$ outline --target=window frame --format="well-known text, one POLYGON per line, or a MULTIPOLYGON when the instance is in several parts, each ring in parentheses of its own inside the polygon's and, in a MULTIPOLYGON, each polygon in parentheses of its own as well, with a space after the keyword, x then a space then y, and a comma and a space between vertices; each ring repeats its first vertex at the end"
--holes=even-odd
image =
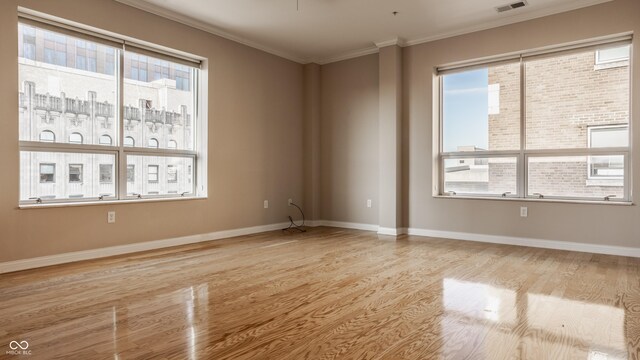
POLYGON ((84 181, 84 164, 73 163, 69 163, 68 166, 68 183, 71 184, 82 184, 84 181), (79 172, 79 180, 77 181, 72 181, 71 178, 71 171, 72 167, 78 167, 80 171, 79 172))
MULTIPOLYGON (((117 92, 114 117, 115 127, 115 137, 110 145, 65 143, 19 140, 20 152, 106 154, 114 156, 111 175, 115 190, 114 196, 86 197, 81 198, 69 197, 51 199, 43 195, 29 199, 19 200, 19 207, 36 207, 45 205, 86 204, 100 203, 102 201, 127 202, 131 200, 142 201, 162 199, 207 198, 207 167, 206 163, 207 153, 207 108, 206 95, 207 91, 206 70, 207 59, 170 50, 160 45, 154 46, 126 36, 103 33, 92 27, 51 16, 31 10, 19 7, 18 18, 19 23, 62 35, 71 36, 71 40, 82 39, 109 46, 114 49, 114 74, 117 92), (193 150, 131 147, 124 145, 125 130, 124 121, 124 58, 127 51, 146 56, 152 56, 191 67, 191 84, 193 91, 191 121, 194 140, 193 150), (127 194, 127 157, 130 155, 192 158, 193 173, 188 175, 194 179, 189 193, 148 195, 127 194)), ((98 184, 104 184, 100 180, 100 171, 98 166, 98 184)), ((97 68, 95 73, 106 73, 97 68)))
MULTIPOLYGON (((38 162, 39 178, 39 183, 44 184, 55 184, 56 182, 57 168, 56 163, 40 162, 39 164, 38 162), (42 181, 42 173, 43 175, 42 168, 44 166, 52 166, 53 170, 53 171, 50 175, 52 176, 52 181, 42 181)), ((49 175, 49 174, 48 172, 47 175, 49 175)))
MULTIPOLYGON (((630 167, 633 150, 632 135, 633 124, 632 109, 632 82, 633 44, 631 35, 625 35, 618 38, 549 48, 476 60, 437 67, 434 70, 434 115, 433 130, 434 150, 433 176, 434 182, 433 197, 464 197, 484 199, 570 201, 591 203, 601 201, 620 203, 632 203, 631 182, 632 173, 630 167), (586 148, 563 149, 526 149, 526 63, 528 59, 534 59, 543 56, 560 56, 567 53, 593 50, 597 53, 598 48, 616 46, 626 44, 630 45, 629 64, 629 123, 615 125, 628 127, 628 147, 591 148, 588 144, 586 148), (444 75, 459 72, 470 71, 475 69, 511 63, 520 64, 520 148, 516 150, 494 150, 469 152, 461 151, 445 152, 443 147, 444 143, 444 75), (562 157, 565 156, 585 156, 588 160, 593 156, 623 156, 624 166, 623 184, 624 198, 606 197, 601 198, 592 197, 537 195, 529 193, 528 175, 529 169, 529 159, 537 157, 562 157), (452 193, 445 193, 445 160, 451 159, 494 158, 497 157, 517 157, 517 169, 516 174, 517 194, 452 193)), ((590 132, 587 136, 590 144, 590 132)), ((590 171, 589 163, 586 171, 590 171)))
MULTIPOLYGON (((591 149, 592 134, 593 130, 609 129, 622 128, 626 128, 630 137, 630 128, 629 124, 612 124, 610 125, 595 125, 587 127, 587 147, 591 149)), ((608 180, 615 181, 624 180, 624 174, 623 177, 617 176, 596 176, 592 175, 592 156, 587 156, 587 180, 608 180)), ((626 169, 626 163, 625 166, 626 169)))

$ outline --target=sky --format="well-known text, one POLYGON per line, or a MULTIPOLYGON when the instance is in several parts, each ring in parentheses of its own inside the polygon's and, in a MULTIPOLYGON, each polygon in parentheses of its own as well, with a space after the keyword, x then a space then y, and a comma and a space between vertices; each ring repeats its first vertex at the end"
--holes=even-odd
POLYGON ((488 69, 476 70, 452 74, 444 76, 443 95, 443 147, 445 152, 457 150, 459 146, 475 146, 484 149, 488 149, 488 69))

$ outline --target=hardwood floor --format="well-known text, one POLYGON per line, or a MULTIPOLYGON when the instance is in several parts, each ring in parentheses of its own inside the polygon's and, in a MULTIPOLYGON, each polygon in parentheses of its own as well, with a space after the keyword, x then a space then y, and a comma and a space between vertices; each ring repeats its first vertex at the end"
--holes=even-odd
POLYGON ((384 237, 371 232, 315 227, 306 234, 266 233, 117 257, 0 275, 0 358, 15 359, 455 359, 571 359, 606 360, 640 358, 640 259, 408 236, 384 237), (10 341, 29 342, 30 357, 8 354, 10 341))

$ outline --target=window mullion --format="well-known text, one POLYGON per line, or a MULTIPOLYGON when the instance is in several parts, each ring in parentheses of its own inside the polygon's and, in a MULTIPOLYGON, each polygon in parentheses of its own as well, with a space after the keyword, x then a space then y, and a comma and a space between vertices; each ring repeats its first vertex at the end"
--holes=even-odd
POLYGON ((520 152, 518 168, 518 177, 517 181, 518 185, 519 197, 526 199, 528 190, 528 161, 525 150, 526 146, 526 98, 525 94, 526 90, 526 70, 524 62, 521 56, 520 61, 520 135, 520 152))
POLYGON ((119 149, 118 154, 118 170, 116 186, 119 200, 126 198, 127 174, 127 162, 126 155, 124 151, 124 74, 124 52, 122 48, 118 53, 118 84, 117 88, 118 92, 118 129, 119 127, 118 134, 119 139, 118 146, 119 149))

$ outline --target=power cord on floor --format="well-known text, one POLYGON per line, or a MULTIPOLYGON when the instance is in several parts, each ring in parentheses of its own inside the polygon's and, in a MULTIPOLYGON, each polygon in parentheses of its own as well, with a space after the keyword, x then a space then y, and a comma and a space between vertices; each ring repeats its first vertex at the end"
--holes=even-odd
POLYGON ((281 230, 285 231, 296 230, 302 232, 306 232, 305 228, 304 230, 305 218, 304 213, 302 209, 297 205, 291 201, 290 205, 295 206, 300 212, 302 216, 302 222, 300 225, 296 224, 291 216, 288 216, 288 217, 290 221, 290 225, 286 228, 281 230))

